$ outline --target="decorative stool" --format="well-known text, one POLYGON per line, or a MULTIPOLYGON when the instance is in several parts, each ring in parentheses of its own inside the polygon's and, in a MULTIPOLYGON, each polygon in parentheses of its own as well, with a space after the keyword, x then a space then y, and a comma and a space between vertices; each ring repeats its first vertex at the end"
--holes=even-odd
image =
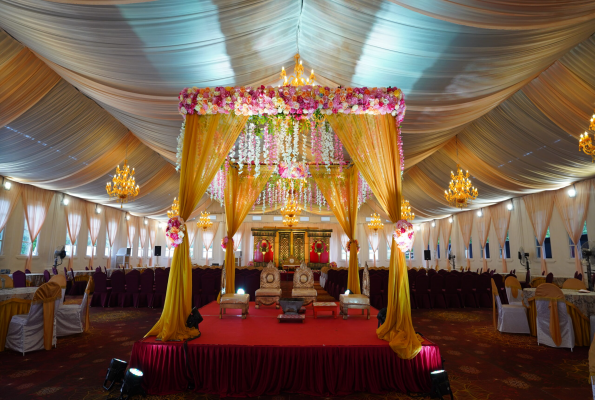
POLYGON ((249 305, 249 294, 225 294, 221 296, 220 303, 220 313, 219 317, 222 318, 222 314, 224 314, 226 309, 242 309, 242 319, 245 319, 248 313, 249 305))
POLYGON ((337 304, 334 302, 314 302, 313 305, 313 312, 315 320, 317 317, 317 313, 320 311, 331 311, 334 319, 337 315, 337 304))
POLYGON ((362 310, 362 315, 364 315, 364 310, 367 310, 367 319, 370 320, 370 298, 362 294, 348 294, 350 295, 340 294, 340 309, 344 319, 348 319, 348 310, 349 308, 362 310))
POLYGON ((301 314, 279 314, 278 317, 278 321, 281 322, 299 322, 303 323, 305 320, 305 315, 301 314))

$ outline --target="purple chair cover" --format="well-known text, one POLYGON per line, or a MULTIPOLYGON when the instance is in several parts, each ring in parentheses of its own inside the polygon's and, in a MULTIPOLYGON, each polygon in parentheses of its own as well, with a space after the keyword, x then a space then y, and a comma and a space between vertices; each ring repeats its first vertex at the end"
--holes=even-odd
POLYGON ((375 274, 370 276, 370 302, 373 307, 380 310, 384 301, 382 292, 381 288, 382 283, 382 279, 379 274, 375 274))
POLYGON ((118 305, 119 301, 120 295, 125 293, 125 276, 124 272, 118 270, 113 272, 110 278, 111 282, 111 288, 112 290, 109 299, 109 304, 108 302, 109 307, 113 307, 118 305))
POLYGON ((200 308, 202 307, 201 296, 201 279, 203 270, 199 268, 192 269, 192 303, 194 307, 200 308))
POLYGON ((151 269, 147 269, 140 274, 140 291, 138 295, 138 299, 135 305, 136 308, 143 307, 148 307, 153 299, 154 291, 153 292, 154 278, 154 271, 151 269))
POLYGON ((416 303, 418 308, 431 308, 431 301, 429 293, 429 277, 424 274, 417 274, 415 282, 415 293, 416 303))
POLYGON ((52 267, 52 272, 54 275, 58 275, 58 271, 56 267, 52 267))
POLYGON ((445 275, 444 279, 445 289, 445 296, 447 307, 452 308, 462 308, 463 302, 462 303, 460 284, 461 286, 461 278, 456 274, 450 273, 445 275))
POLYGON ((580 273, 577 275, 577 279, 581 281, 583 280, 583 275, 584 274, 580 273))
POLYGON ((140 272, 137 270, 133 270, 126 274, 125 275, 125 293, 118 294, 118 303, 119 307, 123 307, 136 306, 138 301, 140 277, 140 272))
POLYGON ((445 286, 444 277, 438 273, 434 273, 429 279, 430 283, 430 299, 432 308, 445 308, 447 307, 445 295, 445 286))
POLYGON ((26 287, 26 274, 22 271, 16 271, 12 274, 13 284, 14 288, 26 287))
POLYGON ((25 269, 25 274, 31 274, 31 271, 29 269, 25 269))
POLYGON ((476 288, 476 292, 480 307, 489 308, 493 308, 493 303, 491 289, 491 278, 488 273, 485 275, 483 274, 478 277, 476 288))
POLYGON ((166 294, 169 272, 166 268, 166 270, 157 269, 155 273, 155 291, 150 303, 149 302, 149 307, 154 308, 159 308, 163 307, 164 302, 166 294))
POLYGON ((92 297, 90 306, 93 307, 97 306, 106 307, 109 301, 111 290, 107 288, 107 275, 100 271, 94 273, 93 277, 94 283, 94 292, 92 297))
POLYGON ((49 271, 45 270, 44 271, 44 283, 46 283, 51 279, 49 271))
POLYGON ((546 283, 553 283, 553 277, 554 279, 553 273, 548 273, 546 277, 546 283))
POLYGON ((461 279, 461 294, 462 302, 464 307, 471 307, 478 308, 479 304, 476 293, 476 284, 478 278, 476 274, 472 273, 464 273, 461 279))

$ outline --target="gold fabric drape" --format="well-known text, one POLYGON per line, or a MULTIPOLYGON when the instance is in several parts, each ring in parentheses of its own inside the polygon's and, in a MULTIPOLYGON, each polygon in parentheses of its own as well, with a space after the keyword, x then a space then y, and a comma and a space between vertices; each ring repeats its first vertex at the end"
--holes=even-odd
POLYGON ((349 248, 349 262, 347 288, 353 293, 357 294, 361 294, 359 281, 359 274, 357 250, 357 246, 353 242, 356 238, 357 217, 358 205, 358 181, 359 173, 357 167, 354 166, 341 172, 338 167, 332 167, 329 174, 325 168, 311 169, 311 173, 318 187, 321 191, 343 230, 352 242, 349 248))
POLYGON ((235 293, 235 265, 234 250, 236 246, 233 238, 245 218, 273 172, 273 168, 269 166, 261 166, 260 172, 259 176, 255 176, 253 170, 249 173, 245 172, 240 175, 236 167, 231 166, 227 174, 227 184, 224 191, 226 230, 228 239, 227 248, 225 254, 225 293, 230 294, 235 293))
POLYGON ((54 328, 55 301, 60 299, 62 294, 60 286, 54 282, 47 282, 39 287, 36 291, 32 300, 31 304, 43 303, 44 335, 44 348, 47 350, 51 350, 54 328))
MULTIPOLYGON (((400 131, 396 119, 390 115, 350 115, 330 115, 326 117, 376 197, 379 203, 394 224, 401 218, 402 187, 400 154, 397 140, 400 131)), ((377 330, 378 337, 387 341, 400 358, 412 359, 421 351, 421 340, 415 332, 412 322, 408 278, 405 256, 393 240, 391 246, 391 256, 389 265, 388 302, 386 320, 377 330)))
MULTIPOLYGON (((180 217, 185 220, 190 216, 231 149, 247 120, 248 116, 240 116, 232 114, 200 115, 191 115, 187 117, 184 136, 180 176, 180 186, 178 199, 180 204, 180 217)), ((155 335, 162 340, 184 340, 198 335, 198 330, 186 327, 186 321, 192 307, 192 281, 191 274, 192 266, 189 254, 189 244, 187 238, 174 251, 168 283, 166 299, 160 319, 146 335, 155 335)))

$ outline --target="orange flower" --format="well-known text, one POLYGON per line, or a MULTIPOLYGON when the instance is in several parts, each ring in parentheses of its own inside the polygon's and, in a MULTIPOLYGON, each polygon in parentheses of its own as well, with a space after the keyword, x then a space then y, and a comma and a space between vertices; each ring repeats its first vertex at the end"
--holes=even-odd
POLYGON ((201 108, 199 112, 200 112, 201 115, 205 115, 206 114, 206 110, 202 108, 201 108))
POLYGON ((217 105, 213 105, 213 111, 216 112, 218 111, 218 106, 217 105))
POLYGON ((295 95, 292 96, 292 101, 296 102, 297 100, 297 96, 295 95))
POLYGON ((353 91, 354 90, 350 87, 349 87, 345 90, 347 90, 347 93, 352 93, 353 91))
POLYGON ((363 92, 367 95, 371 94, 370 93, 370 90, 368 89, 367 89, 363 92))

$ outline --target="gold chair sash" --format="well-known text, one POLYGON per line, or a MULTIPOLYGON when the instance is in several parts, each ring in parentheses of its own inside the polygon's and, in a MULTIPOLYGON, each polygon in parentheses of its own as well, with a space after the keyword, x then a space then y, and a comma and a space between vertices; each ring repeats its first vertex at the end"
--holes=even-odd
POLYGON ((516 277, 512 276, 508 276, 505 281, 505 287, 510 288, 511 288, 511 293, 514 298, 518 297, 519 290, 522 290, 522 287, 520 283, 516 277))
POLYGON ((67 286, 67 281, 65 276, 61 275, 55 275, 50 278, 49 282, 53 282, 58 284, 61 288, 65 289, 67 286))
POLYGON ((563 283, 562 288, 565 289, 573 289, 575 290, 586 289, 586 286, 584 282, 580 280, 573 278, 569 279, 568 279, 563 283))
POLYGON ((44 334, 44 348, 47 350, 51 350, 54 327, 55 301, 60 299, 62 294, 60 286, 54 282, 49 282, 40 286, 35 293, 31 304, 43 303, 44 334))
POLYGON ((550 312, 550 333, 556 346, 560 346, 561 342, 561 337, 557 302, 560 300, 564 301, 564 294, 556 285, 548 283, 538 285, 540 286, 536 288, 535 300, 549 300, 550 302, 549 306, 550 312))

